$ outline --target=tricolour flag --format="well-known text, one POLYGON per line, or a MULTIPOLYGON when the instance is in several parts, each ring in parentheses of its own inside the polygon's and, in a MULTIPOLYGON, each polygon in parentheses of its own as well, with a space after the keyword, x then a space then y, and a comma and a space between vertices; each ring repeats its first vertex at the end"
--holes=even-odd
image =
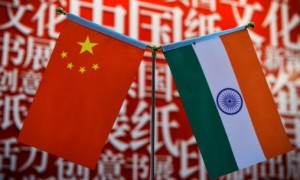
POLYGON ((210 177, 215 178, 237 170, 239 170, 266 160, 292 150, 292 147, 285 132, 279 115, 258 60, 250 38, 244 26, 236 29, 226 31, 211 35, 163 46, 164 54, 169 65, 178 89, 183 104, 210 177))
POLYGON ((135 76, 147 45, 143 43, 71 14, 69 14, 51 57, 27 117, 25 121, 18 139, 21 142, 90 168, 94 168, 97 162, 109 134, 132 82, 135 76))

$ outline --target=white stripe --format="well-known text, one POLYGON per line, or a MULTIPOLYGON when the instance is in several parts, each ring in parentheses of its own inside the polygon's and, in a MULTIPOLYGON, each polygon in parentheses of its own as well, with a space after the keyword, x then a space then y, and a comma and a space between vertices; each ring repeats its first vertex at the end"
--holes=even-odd
MULTIPOLYGON (((219 113, 232 149, 237 164, 240 170, 241 169, 257 163, 266 160, 256 134, 247 109, 245 102, 243 102, 243 106, 239 112, 233 115, 229 115, 224 113, 217 107, 219 113)), ((206 41, 200 42, 194 45, 193 46, 204 73, 213 96, 216 104, 217 95, 220 91, 225 88, 232 88, 236 90, 242 95, 227 53, 219 37, 206 41)))

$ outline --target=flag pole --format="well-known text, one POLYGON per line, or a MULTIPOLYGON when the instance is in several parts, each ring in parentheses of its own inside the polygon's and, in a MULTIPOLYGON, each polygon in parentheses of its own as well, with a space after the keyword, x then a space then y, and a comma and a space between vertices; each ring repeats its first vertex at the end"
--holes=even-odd
POLYGON ((152 46, 148 45, 147 48, 151 50, 152 54, 152 85, 151 108, 151 117, 150 130, 151 128, 150 137, 150 144, 151 148, 150 153, 150 180, 154 180, 155 178, 155 100, 156 82, 155 78, 156 62, 156 55, 158 50, 163 48, 161 47, 163 46, 152 46))

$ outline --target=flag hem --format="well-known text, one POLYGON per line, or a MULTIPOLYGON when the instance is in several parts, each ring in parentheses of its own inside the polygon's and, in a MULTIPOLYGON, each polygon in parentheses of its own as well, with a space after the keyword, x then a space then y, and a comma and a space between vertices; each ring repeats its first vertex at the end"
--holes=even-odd
POLYGON ((71 13, 70 12, 67 16, 68 20, 72 21, 86 27, 94 30, 98 32, 106 35, 124 42, 135 46, 142 49, 146 49, 147 45, 145 43, 122 34, 110 29, 100 25, 94 23, 85 19, 75 15, 71 13))
POLYGON ((238 31, 243 30, 247 28, 246 26, 239 26, 241 27, 233 28, 228 30, 222 31, 215 33, 203 36, 193 38, 184 40, 182 41, 177 42, 164 45, 162 47, 163 52, 165 52, 179 48, 190 45, 190 44, 203 41, 208 40, 212 38, 224 35, 238 31))

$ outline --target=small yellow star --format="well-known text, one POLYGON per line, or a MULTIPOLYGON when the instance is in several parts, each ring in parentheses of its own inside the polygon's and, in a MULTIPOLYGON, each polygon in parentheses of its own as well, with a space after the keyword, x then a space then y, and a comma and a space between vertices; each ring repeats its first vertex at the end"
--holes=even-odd
POLYGON ((83 74, 86 70, 85 67, 80 67, 79 72, 83 74))
POLYGON ((97 64, 93 64, 92 69, 96 70, 99 69, 99 65, 97 64))
POLYGON ((93 54, 93 50, 92 48, 98 44, 96 43, 91 43, 89 37, 90 36, 87 36, 85 42, 78 42, 79 45, 82 46, 80 52, 80 54, 86 51, 87 51, 92 54, 93 54))
POLYGON ((67 68, 70 69, 71 69, 75 66, 71 63, 73 62, 71 62, 67 64, 67 68))
POLYGON ((62 51, 62 53, 60 54, 62 58, 66 58, 68 53, 69 52, 62 51))

